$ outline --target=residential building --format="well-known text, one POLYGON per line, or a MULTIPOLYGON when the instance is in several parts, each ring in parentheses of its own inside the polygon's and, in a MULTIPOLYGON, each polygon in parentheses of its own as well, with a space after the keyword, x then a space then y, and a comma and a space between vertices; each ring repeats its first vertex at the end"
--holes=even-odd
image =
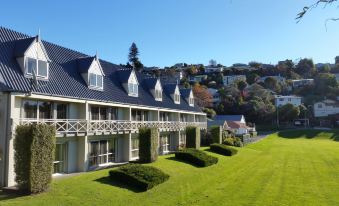
POLYGON ((313 107, 314 112, 314 116, 317 117, 326 117, 330 115, 334 115, 339 114, 339 102, 332 100, 328 99, 326 100, 325 100, 315 103, 313 107))
POLYGON ((208 73, 206 74, 211 73, 215 73, 222 72, 224 71, 224 67, 222 66, 206 66, 205 69, 205 73, 208 73))
POLYGON ((87 171, 117 163, 138 159, 139 149, 138 131, 140 127, 157 127, 159 134, 159 153, 163 154, 176 149, 185 142, 185 127, 190 126, 196 126, 202 129, 207 128, 206 116, 194 102, 193 91, 185 89, 180 89, 177 84, 163 84, 159 79, 147 77, 140 73, 133 70, 124 68, 100 59, 97 55, 91 56, 41 40, 39 36, 32 37, 15 31, 0 27, 0 150, 2 154, 0 162, 0 186, 15 186, 14 157, 14 149, 15 129, 18 125, 37 124, 48 124, 54 126, 56 131, 56 156, 54 164, 54 173, 69 173, 87 171))
POLYGON ((212 97, 212 100, 213 106, 217 106, 219 104, 220 100, 220 95, 217 89, 209 88, 208 87, 208 91, 212 97))
POLYGON ((226 86, 232 85, 234 82, 241 81, 246 81, 246 76, 244 75, 232 75, 230 76, 224 76, 223 79, 223 84, 226 86))
POLYGON ((180 82, 180 81, 183 77, 183 72, 180 70, 176 70, 173 72, 169 72, 165 70, 162 70, 160 76, 161 81, 167 83, 176 83, 180 82))
POLYGON ((302 97, 296 96, 287 96, 279 95, 275 95, 275 106, 278 107, 288 104, 291 104, 295 106, 300 106, 302 102, 302 97))
POLYGON ((203 81, 207 80, 208 75, 196 75, 194 76, 190 76, 189 79, 190 82, 198 82, 199 83, 203 81))
POLYGON ((255 127, 251 127, 247 126, 247 124, 244 115, 217 115, 210 121, 208 121, 208 127, 215 126, 221 126, 224 128, 223 129, 232 131, 236 135, 240 135, 249 134, 250 132, 254 132, 256 131, 255 127))
POLYGON ((296 80, 291 80, 292 84, 293 89, 294 88, 298 88, 306 86, 309 86, 314 84, 314 79, 300 79, 296 80))

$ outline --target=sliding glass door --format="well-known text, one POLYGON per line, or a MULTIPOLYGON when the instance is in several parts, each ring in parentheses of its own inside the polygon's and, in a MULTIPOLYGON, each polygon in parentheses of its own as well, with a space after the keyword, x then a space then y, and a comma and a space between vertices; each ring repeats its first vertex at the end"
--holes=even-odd
POLYGON ((55 158, 53 163, 54 167, 54 172, 52 173, 62 173, 66 172, 66 163, 67 149, 67 145, 65 144, 56 144, 55 154, 55 158))
POLYGON ((116 143, 116 139, 112 139, 114 140, 105 140, 91 141, 89 147, 89 165, 90 167, 94 166, 98 166, 104 164, 115 162, 116 143))

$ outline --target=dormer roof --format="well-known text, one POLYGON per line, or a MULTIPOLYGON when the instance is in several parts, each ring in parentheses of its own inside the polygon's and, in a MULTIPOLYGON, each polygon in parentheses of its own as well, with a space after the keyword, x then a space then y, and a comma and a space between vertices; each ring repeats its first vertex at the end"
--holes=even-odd
POLYGON ((130 77, 133 70, 131 69, 122 69, 117 71, 119 79, 121 83, 128 83, 128 81, 130 77))
POLYGON ((192 90, 190 89, 180 89, 180 93, 182 96, 182 97, 186 98, 185 99, 190 97, 192 90))
POLYGON ((158 81, 158 79, 156 78, 145 78, 144 81, 148 89, 152 90, 153 88, 154 90, 158 81))
POLYGON ((170 84, 165 84, 163 87, 164 89, 167 93, 172 95, 173 94, 174 94, 176 89, 178 85, 173 83, 168 83, 170 84))
POLYGON ((25 56, 26 53, 35 42, 38 42, 47 60, 47 61, 51 61, 50 60, 48 56, 45 48, 39 36, 34 36, 36 37, 30 37, 18 39, 15 42, 15 46, 14 53, 15 57, 21 57, 25 56))
POLYGON ((103 76, 105 76, 105 75, 101 66, 100 61, 97 56, 95 56, 89 57, 91 56, 79 58, 77 61, 78 65, 78 71, 81 73, 88 73, 89 70, 93 64, 93 63, 97 62, 99 66, 99 68, 103 76))

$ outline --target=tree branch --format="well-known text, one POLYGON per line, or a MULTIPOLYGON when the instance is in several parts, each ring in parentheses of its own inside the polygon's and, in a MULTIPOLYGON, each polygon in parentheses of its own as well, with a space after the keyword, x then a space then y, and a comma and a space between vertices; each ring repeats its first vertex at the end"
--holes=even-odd
MULTIPOLYGON (((321 4, 324 5, 324 9, 327 5, 329 5, 338 1, 339 0, 317 0, 315 3, 309 6, 305 6, 301 12, 297 14, 297 17, 295 18, 297 21, 298 24, 304 16, 311 10, 317 7, 321 4)), ((332 18, 327 20, 327 21, 330 20, 336 21, 339 19, 335 18, 332 18)))

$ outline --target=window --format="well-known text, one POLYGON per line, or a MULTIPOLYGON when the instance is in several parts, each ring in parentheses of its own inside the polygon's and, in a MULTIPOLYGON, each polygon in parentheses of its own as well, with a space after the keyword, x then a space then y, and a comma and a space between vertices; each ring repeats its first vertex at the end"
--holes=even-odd
POLYGON ((98 74, 90 73, 89 76, 89 86, 95 88, 102 89, 103 87, 103 76, 98 74))
POLYGON ((156 89, 155 92, 155 99, 158 101, 162 101, 162 91, 158 89, 156 89))
POLYGON ((190 97, 189 100, 189 104, 190 106, 194 106, 194 98, 190 97))
POLYGON ((289 103, 291 100, 291 98, 288 98, 289 103))
POLYGON ((179 147, 182 148, 186 147, 186 136, 185 132, 181 132, 179 138, 179 147))
POLYGON ((176 104, 179 104, 180 102, 180 95, 176 93, 174 95, 174 100, 176 104))
POLYGON ((108 112, 109 110, 109 119, 112 120, 117 120, 118 118, 118 109, 116 108, 109 108, 108 112))
POLYGON ((160 112, 159 117, 161 122, 162 121, 170 121, 170 117, 169 119, 170 116, 168 112, 160 112))
POLYGON ((168 134, 164 135, 164 134, 160 136, 159 143, 159 153, 161 154, 168 153, 170 149, 170 139, 168 134))
POLYGON ((52 102, 36 101, 28 100, 24 100, 23 102, 23 106, 22 117, 25 118, 37 119, 38 116, 41 119, 51 119, 52 117, 53 112, 52 111, 52 102))
POLYGON ((139 156, 139 141, 138 137, 132 137, 131 140, 131 157, 134 158, 138 158, 139 156))
POLYGON ((57 119, 67 119, 67 109, 68 105, 66 104, 58 103, 57 106, 57 119))
POLYGON ((106 140, 94 141, 90 142, 89 149, 89 155, 90 153, 89 161, 89 165, 92 166, 97 166, 99 165, 108 163, 116 161, 115 160, 115 145, 116 140, 115 139, 113 140, 106 140))
POLYGON ((26 74, 30 75, 34 75, 32 74, 35 73, 37 77, 48 78, 48 62, 42 60, 38 60, 33 58, 27 57, 26 60, 26 74))
POLYGON ((180 121, 183 122, 187 122, 187 115, 185 114, 180 114, 180 121))
POLYGON ((99 109, 100 111, 99 107, 91 107, 91 120, 99 120, 99 109))
POLYGON ((138 84, 132 83, 128 83, 128 91, 130 96, 136 96, 137 98, 138 94, 138 84))
POLYGON ((318 108, 322 108, 322 104, 318 104, 318 108))
POLYGON ((66 144, 56 144, 55 153, 55 158, 53 162, 53 164, 54 168, 53 173, 63 173, 65 172, 65 168, 66 150, 66 144))
POLYGON ((148 115, 149 115, 148 111, 138 110, 132 110, 132 121, 149 121, 148 115))

